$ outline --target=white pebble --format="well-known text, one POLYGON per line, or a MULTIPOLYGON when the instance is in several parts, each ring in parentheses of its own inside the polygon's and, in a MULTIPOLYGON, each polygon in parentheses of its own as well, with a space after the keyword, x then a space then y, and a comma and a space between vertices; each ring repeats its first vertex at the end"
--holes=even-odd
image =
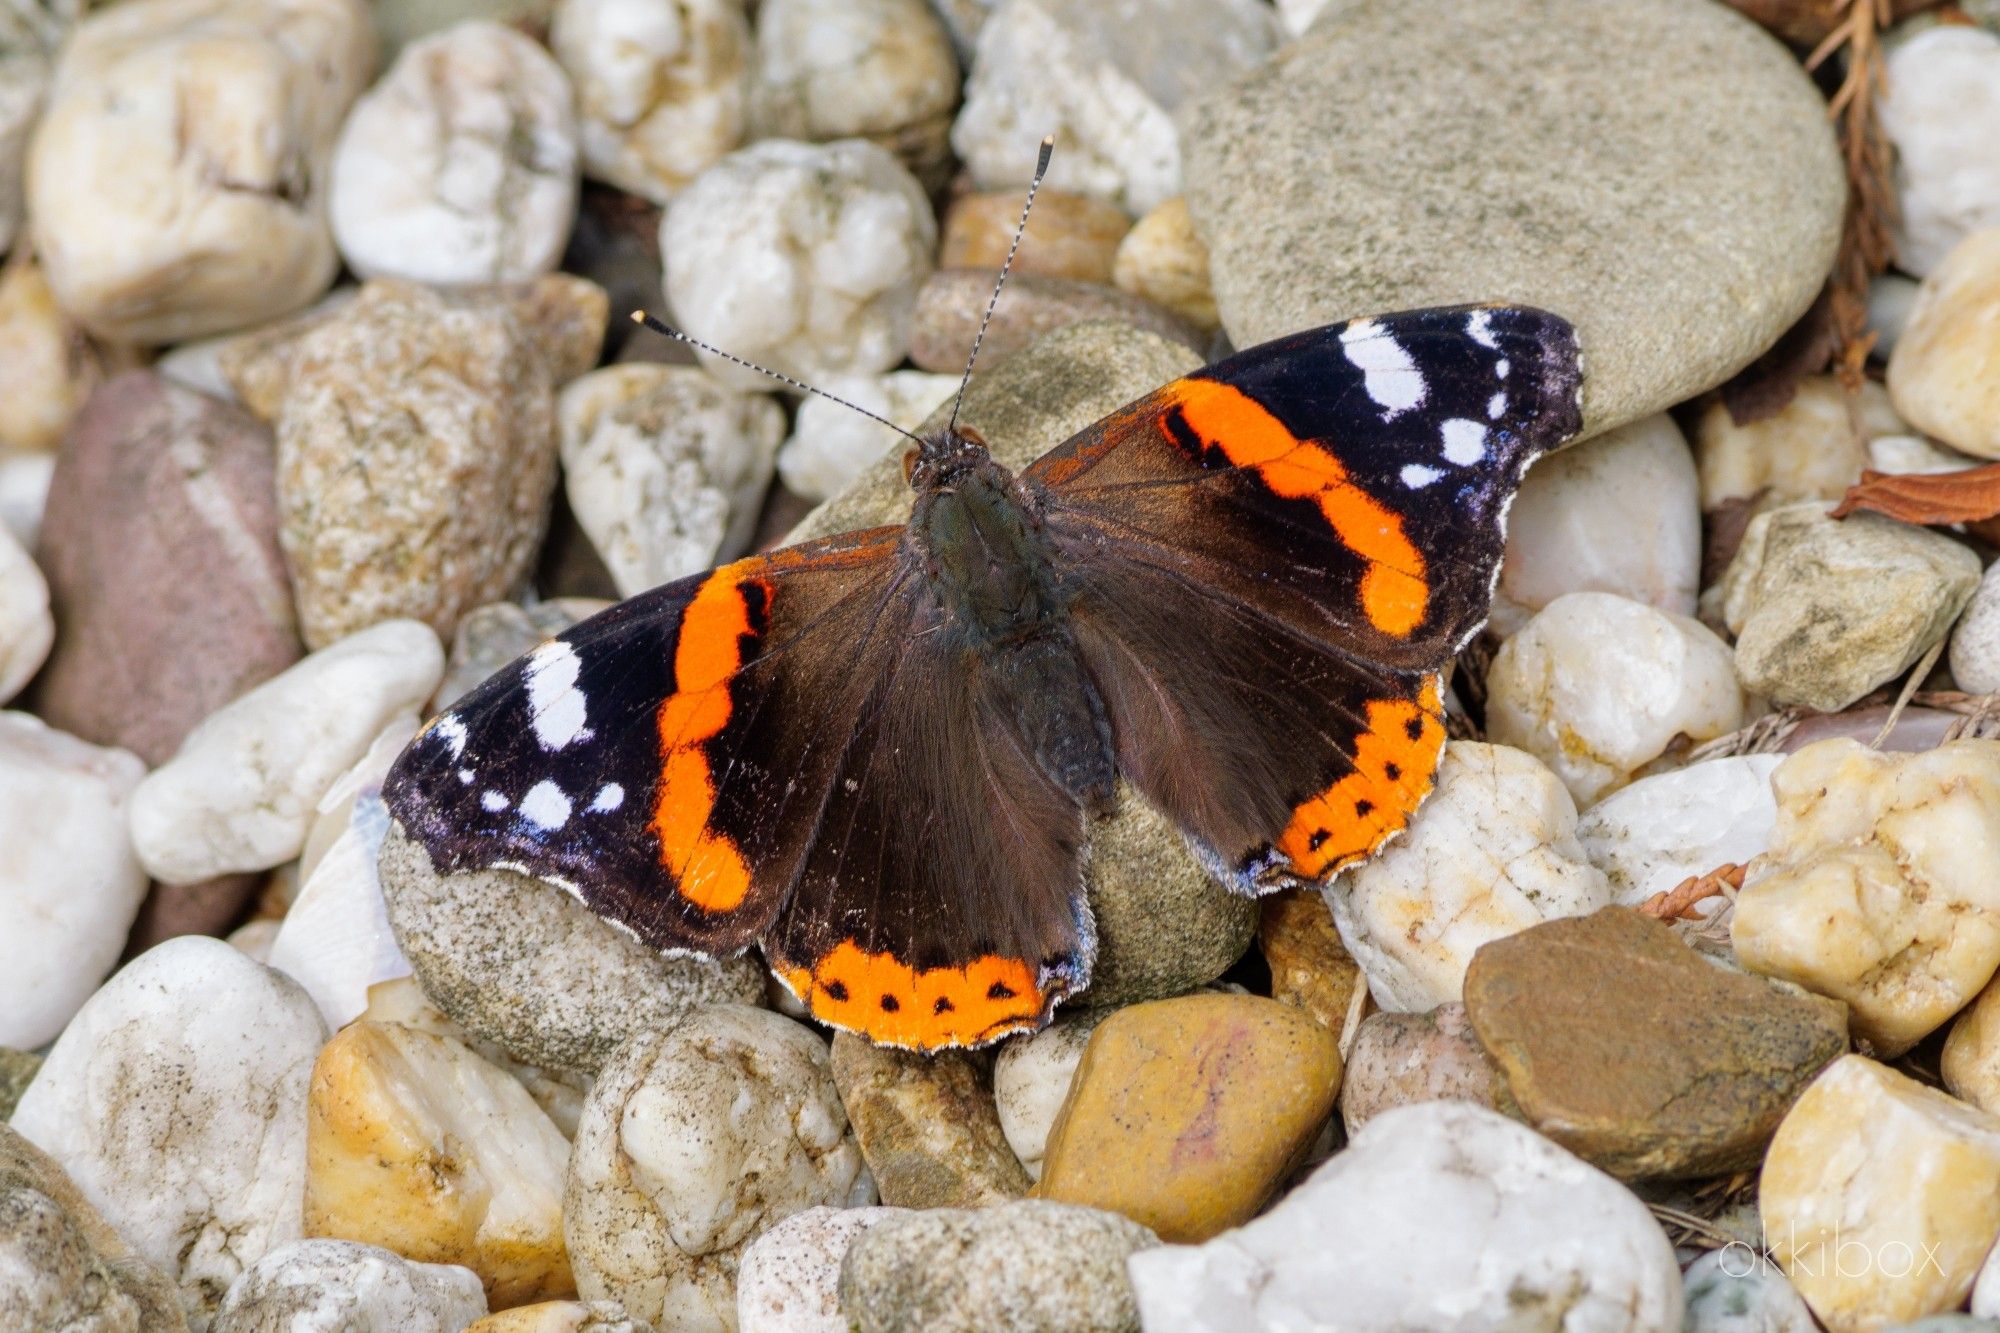
POLYGON ((211 1333, 430 1333, 456 1333, 487 1313, 487 1302, 479 1277, 463 1266, 415 1262, 377 1246, 336 1239, 313 1239, 294 1242, 264 1256, 233 1284, 218 1313, 211 1333))
POLYGON ((1487 729, 1492 740, 1532 752, 1562 778, 1581 807, 1629 781, 1640 768, 1660 757, 1678 736, 1701 742, 1731 732, 1743 724, 1745 703, 1728 645, 1701 623, 1604 592, 1577 592, 1554 599, 1497 652, 1488 674, 1487 729))
POLYGON ((823 141, 852 137, 878 137, 933 130, 940 146, 959 95, 959 66, 944 25, 925 0, 763 0, 757 12, 757 57, 751 112, 757 136, 823 141))
POLYGON ((752 49, 751 28, 738 0, 559 0, 551 22, 549 45, 577 88, 580 145, 586 174, 660 203, 742 142, 746 120, 752 49))
POLYGON ((1888 390, 1898 411, 1917 429, 1956 450, 1985 459, 2000 458, 2000 375, 2000 330, 1991 315, 2000 297, 2000 225, 1969 234, 1944 257, 1922 282, 1887 369, 1888 390))
POLYGON ((1172 1245, 1137 1252, 1127 1261, 1144 1327, 1195 1333, 1389 1333, 1419 1329, 1521 1329, 1679 1333, 1683 1312, 1682 1280, 1671 1246, 1645 1205, 1621 1184, 1513 1120, 1465 1102, 1439 1101, 1392 1109, 1370 1120, 1347 1146, 1261 1218, 1198 1246, 1172 1245))
POLYGON ((1834 376, 1817 376, 1800 381, 1790 402, 1774 415, 1738 425, 1722 402, 1713 404, 1700 417, 1695 439, 1703 510, 1712 510, 1727 502, 1761 497, 1773 503, 1808 498, 1837 500, 1867 466, 1866 441, 1880 435, 1908 433, 1884 389, 1870 380, 1861 392, 1861 440, 1856 437, 1845 390, 1834 376))
POLYGON ((65 310, 100 336, 155 344, 261 323, 299 309, 326 289, 338 267, 321 196, 336 131, 372 68, 375 48, 368 7, 357 0, 137 0, 97 11, 77 27, 63 51, 48 104, 30 151, 26 190, 35 252, 65 310))
POLYGON ((1576 837, 1576 806, 1559 780, 1531 755, 1504 746, 1454 741, 1445 749, 1435 791, 1416 814, 1405 837, 1325 890, 1342 940, 1360 964, 1375 1002, 1385 1010, 1420 1011, 1460 999, 1465 971, 1479 946, 1554 917, 1587 914, 1612 901, 1607 879, 1586 858, 1576 837))
POLYGON ((54 1157, 122 1238, 177 1283, 195 1325, 203 1328, 232 1283, 264 1254, 301 1237, 308 1079, 325 1031, 310 998, 288 979, 214 938, 185 935, 158 945, 115 974, 83 1007, 55 1045, 12 1116, 12 1127, 54 1157))
POLYGON ((45 661, 54 641, 55 625, 50 607, 48 586, 36 563, 5 527, 0 527, 0 704, 4 704, 23 689, 45 661))
POLYGON ((1974 694, 1986 694, 2000 691, 2000 563, 1987 568, 1976 591, 1960 617, 1950 639, 1948 659, 1952 676, 1959 689, 1974 694))
POLYGON ((1747 864, 1770 846, 1777 812, 1769 777, 1783 759, 1779 754, 1754 754, 1712 759, 1639 780, 1604 798, 1579 818, 1577 837, 1593 864, 1607 875, 1615 902, 1635 906, 1689 878, 1730 863, 1747 864))
POLYGON ((345 125, 332 164, 328 206, 334 235, 350 268, 363 277, 392 276, 439 286, 525 281, 557 267, 575 217, 580 173, 573 96, 565 72, 540 45, 509 26, 468 20, 406 46, 385 77, 356 104, 345 125))
POLYGON ((321 649, 212 714, 191 733, 175 756, 146 779, 132 797, 131 822, 134 845, 152 877, 171 884, 195 883, 227 872, 266 870, 300 854, 320 799, 397 714, 421 707, 442 677, 444 653, 433 631, 417 621, 385 621, 321 649))
MULTIPOLYGON (((884 425, 825 398, 809 395, 799 403, 792 432, 778 453, 777 470, 790 492, 820 502, 840 492, 872 462, 895 449, 912 447, 911 441, 884 425)), ((912 432, 958 389, 959 377, 907 369, 878 376, 833 376, 815 386, 912 432)))
POLYGON ((1896 265, 1910 274, 1926 276, 1963 237, 1978 229, 2000 226, 2000 165, 1991 148, 2000 130, 2000 37, 1976 26, 1936 26, 1890 46, 1884 72, 1884 92, 1878 104, 1883 130, 1895 149, 1895 180, 1900 224, 1896 247, 1896 265))
POLYGON ((0 712, 0 1045, 32 1050, 54 1039, 116 963, 147 888, 147 877, 132 850, 126 828, 128 798, 145 773, 144 762, 124 750, 98 747, 51 728, 26 713, 0 712))
POLYGON ((1683 1276, 1687 1311, 1683 1333, 1817 1333, 1818 1326, 1803 1299, 1774 1261, 1742 1242, 1732 1242, 1721 1249, 1709 1251, 1690 1265, 1683 1276))
POLYGON ((32 548, 36 543, 56 460, 54 454, 0 450, 0 528, 11 534, 23 548, 32 548))
MULTIPOLYGON (((869 143, 851 140, 822 145, 768 139, 725 157, 674 198, 662 221, 660 240, 665 260, 665 295, 689 333, 731 354, 812 383, 836 374, 887 371, 906 356, 917 289, 932 268, 937 220, 919 184, 888 151, 869 143)), ((704 353, 704 362, 722 382, 746 388, 768 387, 767 378, 704 353)))
POLYGON ((727 387, 699 368, 632 362, 595 371, 566 386, 558 400, 562 464, 570 507, 611 573, 621 596, 629 596, 741 555, 748 548, 785 427, 784 412, 772 395, 727 387))
POLYGON ((1093 1031, 1109 1010, 1086 1010, 1062 1014, 1042 1031, 1004 1043, 995 1061, 992 1082, 999 1122, 1009 1145, 1032 1179, 1040 1180, 1047 1140, 1068 1093, 1075 1072, 1093 1031))
POLYGON ((1529 472, 1511 510, 1506 547, 1492 612, 1492 628, 1503 637, 1517 631, 1533 614, 1564 593, 1588 590, 1610 592, 1684 617, 1695 614, 1701 559, 1700 490, 1692 453, 1672 418, 1661 412, 1540 459, 1529 472))
POLYGON ((985 21, 951 142, 981 190, 1024 186, 1032 176, 1041 136, 1053 133, 1060 142, 1046 182, 1051 188, 1089 194, 1141 215, 1181 191, 1179 140, 1173 117, 1183 103, 1260 65, 1282 35, 1273 9, 1254 0, 1139 0, 1112 6, 1093 0, 1007 0, 985 21))
POLYGON ((763 1232, 742 1253, 737 1278, 736 1326, 747 1333, 849 1333, 851 1322, 839 1310, 838 1287, 842 1262, 852 1240, 881 1222, 911 1214, 909 1209, 881 1206, 844 1208, 820 1206, 797 1213, 763 1232))

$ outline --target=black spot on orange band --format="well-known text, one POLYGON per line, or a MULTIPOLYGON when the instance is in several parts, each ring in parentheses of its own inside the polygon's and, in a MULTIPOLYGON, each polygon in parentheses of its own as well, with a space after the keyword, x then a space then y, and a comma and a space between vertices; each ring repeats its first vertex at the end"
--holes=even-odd
POLYGON ((1036 968, 1026 960, 985 955, 959 967, 913 968, 886 952, 868 952, 852 941, 844 941, 811 966, 776 966, 776 973, 818 1019, 867 1036, 872 1042, 921 1051, 981 1044, 1015 1032, 1039 1027, 1053 998, 1037 983, 1036 968))
POLYGON ((1432 789, 1445 738, 1442 716, 1441 676, 1426 677, 1417 699, 1372 700, 1367 703, 1368 727, 1353 742, 1353 770, 1296 806, 1289 824, 1276 841, 1276 850, 1289 862, 1291 871, 1302 878, 1320 879, 1371 854, 1401 829, 1432 789))

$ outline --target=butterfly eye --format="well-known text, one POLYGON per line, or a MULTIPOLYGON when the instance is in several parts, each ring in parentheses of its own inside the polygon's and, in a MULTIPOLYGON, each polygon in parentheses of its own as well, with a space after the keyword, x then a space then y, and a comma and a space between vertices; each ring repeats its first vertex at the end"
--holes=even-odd
POLYGON ((919 448, 912 447, 905 450, 902 459, 902 470, 906 484, 910 482, 921 452, 919 448))

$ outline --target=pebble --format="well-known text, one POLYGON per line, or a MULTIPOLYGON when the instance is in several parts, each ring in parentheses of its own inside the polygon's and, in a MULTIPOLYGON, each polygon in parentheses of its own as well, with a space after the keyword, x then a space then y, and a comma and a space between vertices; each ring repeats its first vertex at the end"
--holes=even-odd
POLYGON ((1450 1328, 1617 1329, 1635 1333, 1679 1333, 1683 1312, 1682 1280, 1671 1247, 1645 1205, 1618 1183, 1515 1121, 1468 1103, 1438 1101, 1389 1111, 1372 1120, 1348 1145, 1257 1221, 1199 1246, 1167 1246, 1134 1255, 1128 1265, 1144 1325, 1193 1333, 1260 1333, 1338 1328, 1359 1331, 1450 1328))
POLYGON ((1127 1259, 1158 1243, 1145 1227, 1115 1214, 1043 1200, 1024 1200, 980 1210, 938 1209, 888 1219, 860 1233, 847 1248, 839 1279, 839 1309, 856 1333, 978 1333, 1004 1328, 1012 1333, 1139 1332, 1139 1316, 1125 1270, 1127 1259))
POLYGON ((34 1049, 52 1041, 115 966, 147 886, 147 876, 131 848, 126 830, 128 801, 146 769, 130 752, 90 745, 20 712, 0 712, 0 846, 8 849, 0 859, 0 1045, 34 1049))
POLYGON ((176 1288, 161 1272, 132 1251, 52 1158, 6 1124, 0 1115, 0 1274, 0 1326, 24 1330, 61 1330, 82 1333, 186 1333, 188 1326, 176 1288))
POLYGON ((419 618, 447 637, 464 611, 510 595, 526 579, 545 532, 559 453, 553 392, 569 369, 544 332, 565 311, 601 340, 606 308, 602 291, 580 280, 549 278, 536 286, 550 315, 537 321, 515 303, 492 299, 455 299, 406 282, 368 282, 352 304, 299 339, 277 424, 281 534, 307 643, 316 648, 383 619, 419 618))
POLYGON ((1579 806, 1586 806, 1626 783, 1683 737, 1700 743, 1742 727, 1746 704, 1728 645, 1700 622, 1607 592, 1573 592, 1556 597, 1498 650, 1487 675, 1487 733, 1494 742, 1532 753, 1563 781, 1579 806))
POLYGON ((955 1050, 928 1056, 873 1045, 864 1038, 842 1031, 833 1038, 831 1064, 834 1084, 883 1204, 909 1208, 977 1208, 1021 1197, 1027 1193, 1032 1181, 1012 1152, 998 1116, 994 1092, 977 1056, 955 1050))
POLYGON ((1333 1110, 1343 1064, 1335 1035, 1293 1007, 1252 995, 1211 992, 1132 1006, 1110 1015, 1093 1032, 1048 1140, 1037 1197, 1121 1212, 1169 1241, 1203 1241, 1254 1216, 1304 1156, 1333 1110))
POLYGON ((1114 1010, 1064 1010, 1043 1030, 1004 1042, 995 1058, 992 1077, 993 1097, 1006 1142, 1032 1181, 1041 1178, 1048 1137, 1068 1095, 1077 1068, 1095 1027, 1114 1010))
POLYGON ((1710 513, 1733 501, 1757 501, 1766 506, 1804 499, 1838 500, 1870 463, 1868 441, 1909 430, 1883 388, 1872 381, 1865 383, 1859 399, 1860 439, 1856 437, 1848 396, 1835 376, 1811 376, 1800 381, 1790 401, 1774 415, 1738 425, 1724 403, 1714 403, 1699 416, 1695 440, 1703 510, 1710 513))
MULTIPOLYGON (((1221 976, 1249 947, 1257 922, 1256 904, 1215 884, 1168 820, 1125 790, 1111 819, 1092 828, 1086 887, 1100 945, 1086 1002, 1104 1007, 1182 994, 1221 976)), ((1198 356, 1184 347, 1125 326, 1095 324, 1057 331, 1018 355, 972 378, 959 419, 988 441, 998 462, 1022 469, 1051 447, 1152 389, 1199 366, 1198 356)), ((846 490, 814 511, 784 539, 790 543, 908 518, 910 499, 898 457, 893 455, 870 464, 846 490)), ((950 409, 941 406, 925 426, 941 428, 950 409)))
POLYGON ((652 1324, 631 1318, 620 1304, 614 1301, 559 1301, 544 1302, 495 1313, 466 1326, 462 1333, 654 1333, 652 1324))
POLYGON ((395 716, 423 705, 443 673, 443 651, 432 631, 415 621, 384 621, 319 651, 213 713, 192 732, 173 758, 143 781, 131 798, 132 841, 149 874, 166 883, 189 884, 227 872, 266 870, 299 855, 320 798, 395 716))
POLYGON ((744 1247, 766 1228, 810 1207, 850 1202, 863 1162, 835 1089, 824 1040, 788 1017, 738 1005, 715 1005, 701 1010, 670 1030, 637 1034, 602 1070, 585 1104, 572 1155, 563 1205, 564 1227, 580 1291, 587 1299, 618 1299, 635 1318, 688 1333, 727 1330, 735 1324, 737 1266, 744 1247))
POLYGON ((24 547, 33 548, 37 542, 44 506, 57 459, 50 454, 24 452, 0 448, 0 528, 6 529, 24 547))
MULTIPOLYGON (((907 438, 886 426, 829 399, 815 395, 804 398, 797 406, 792 432, 777 454, 777 472, 788 491, 812 502, 824 501, 843 490, 877 459, 899 455, 911 445, 907 438)), ((876 376, 840 375, 829 377, 814 387, 890 421, 901 430, 914 431, 940 404, 949 401, 958 390, 959 376, 907 370, 876 376)))
POLYGON ((454 1039, 397 1024, 363 1020, 345 1028, 320 1051, 313 1070, 307 1122, 304 1227, 307 1235, 376 1244, 423 1263, 460 1265, 476 1274, 490 1303, 503 1307, 576 1294, 565 1249, 561 1203, 570 1144, 518 1081, 454 1039))
POLYGON ((143 0, 85 17, 67 41, 28 157, 26 191, 34 250, 63 309, 99 337, 145 343, 171 342, 261 323, 299 309, 327 290, 339 264, 324 216, 323 186, 336 131, 373 67, 374 49, 368 6, 353 0, 143 0))
POLYGON ((1870 283, 1867 301, 1867 329, 1876 335, 1876 342, 1871 351, 1871 355, 1886 359, 1893 356, 1894 348, 1907 324, 1920 284, 1915 278, 1891 271, 1876 276, 1870 283))
POLYGON ((98 390, 74 425, 51 479, 37 551, 51 590, 57 626, 55 648, 35 688, 34 706, 48 721, 89 741, 129 749, 154 766, 171 757, 194 727, 212 712, 295 663, 302 651, 278 534, 273 444, 269 433, 247 413, 171 383, 150 371, 118 375, 98 390))
POLYGON ((1759 1200, 1763 1229, 1775 1258, 1830 1333, 1860 1333, 1956 1308, 1969 1295, 1982 1261, 2000 1233, 2000 1121, 1858 1054, 1838 1059, 1805 1091, 1778 1129, 1760 1175, 1759 1200))
POLYGON ((1705 1253, 1683 1272, 1686 1312, 1683 1333, 1818 1333, 1807 1304, 1773 1262, 1742 1245, 1732 1245, 1705 1253))
POLYGON ((960 91, 959 66, 946 26, 925 0, 763 0, 756 13, 756 52, 750 102, 753 137, 818 141, 865 138, 891 151, 928 187, 942 186, 952 172, 949 134, 960 91))
POLYGON ((51 1155, 133 1249, 176 1282, 192 1324, 204 1327, 232 1283, 264 1254, 300 1237, 300 1202, 304 1188, 307 1084, 314 1056, 327 1034, 309 997, 292 982, 216 939, 188 936, 158 945, 124 967, 90 998, 57 1041, 10 1119, 14 1129, 51 1155))
POLYGON ((10 6, 0 18, 0 48, 7 53, 0 61, 0 254, 4 254, 19 236, 24 218, 23 177, 28 144, 42 108, 56 53, 73 13, 53 6, 10 6))
POLYGON ((236 1280, 217 1313, 210 1333, 456 1333, 486 1313, 487 1304, 476 1275, 462 1267, 412 1261, 388 1249, 340 1240, 312 1239, 295 1242, 268 1253, 236 1280))
POLYGON ((11 699, 24 688, 46 661, 57 631, 51 611, 48 584, 35 562, 7 530, 0 529, 0 705, 11 699))
POLYGON ((1215 90, 1179 115, 1189 208, 1209 251, 1216 299, 1230 340, 1241 348, 1358 313, 1492 299, 1497 295, 1558 312, 1577 326, 1589 370, 1583 392, 1584 437, 1653 414, 1721 382, 1767 349, 1817 297, 1836 251, 1848 188, 1823 98, 1791 53, 1721 6, 1664 0, 1490 0, 1473 8, 1447 0, 1348 0, 1246 80, 1211 82, 1215 90), (1537 70, 1536 94, 1523 96, 1519 71, 1537 70), (1663 65, 1685 74, 1669 83, 1656 77, 1663 65), (1329 188, 1329 181, 1366 181, 1366 188, 1329 188))
MULTIPOLYGON (((1015 274, 1009 278, 980 343, 981 364, 994 366, 1049 333, 1081 323, 1106 321, 1130 326, 1200 351, 1206 341, 1180 317, 1115 288, 1038 274, 1015 274)), ((986 269, 939 269, 926 279, 917 296, 910 338, 910 357, 920 368, 939 373, 962 373, 992 297, 996 274, 986 269)))
POLYGON ((2000 987, 1990 983, 1956 1016, 1940 1054, 1939 1070, 1946 1088, 1958 1098, 2000 1117, 2000 987))
POLYGON ((1887 46, 1884 67, 1885 89, 1877 105, 1883 133, 1893 147, 1897 223, 1894 252, 1897 267, 1919 278, 1934 271, 1965 235, 2000 224, 2000 173, 1986 149, 2000 126, 2000 36, 1976 26, 1936 26, 1887 46))
POLYGON ((1602 873, 1590 864, 1577 840, 1575 803, 1559 779, 1531 755, 1507 746, 1457 741, 1446 747, 1435 790, 1413 819, 1404 837, 1324 890, 1344 944, 1360 964, 1374 1001, 1384 1009, 1415 1012, 1460 999, 1465 970, 1479 946, 1553 917, 1585 914, 1610 903, 1610 887, 1602 873))
POLYGON ((333 234, 348 267, 363 278, 388 277, 445 286, 524 281, 556 268, 576 217, 580 169, 573 92, 560 64, 536 41, 501 23, 468 20, 412 43, 349 113, 331 163, 327 206, 333 234))
POLYGON ((549 47, 575 87, 580 148, 584 174, 659 204, 741 143, 745 130, 753 62, 753 37, 743 7, 734 0, 557 0, 549 30, 549 47))
POLYGON ((1175 313, 1203 334, 1213 334, 1220 326, 1211 283, 1208 250, 1195 230, 1185 196, 1176 194, 1148 211, 1127 231, 1114 256, 1111 280, 1116 287, 1175 313))
POLYGON ((764 1231, 742 1252, 737 1283, 736 1326, 747 1333, 850 1333, 850 1324, 840 1313, 838 1288, 842 1262, 854 1239, 881 1223, 908 1215, 908 1210, 890 1207, 839 1208, 820 1206, 797 1213, 764 1231))
POLYGON ((613 604, 590 598, 557 598, 525 605, 509 602, 496 602, 477 607, 460 620, 449 651, 445 675, 433 697, 433 712, 449 706, 501 668, 541 643, 613 604))
POLYGON ((1693 456, 1673 419, 1662 412, 1541 458, 1529 471, 1509 513, 1507 537, 1490 625, 1502 638, 1517 633, 1533 614, 1565 594, 1586 591, 1611 593, 1683 618, 1695 615, 1702 551, 1700 494, 1693 456))
POLYGON ((1723 618, 1736 638, 1735 670, 1745 690, 1778 706, 1801 705, 1828 713, 1839 711, 1904 672, 1946 634, 1979 585, 1980 559, 1966 546, 1940 534, 1868 512, 1832 520, 1821 503, 1809 501, 1768 510, 1753 518, 1721 584, 1723 618))
POLYGON ((1729 864, 1745 865, 1769 848, 1778 813, 1769 778, 1783 758, 1775 754, 1750 754, 1707 760, 1638 780, 1597 802, 1579 818, 1576 835, 1590 861, 1607 876, 1615 903, 1637 907, 1656 894, 1669 892, 1685 880, 1729 864))
MULTIPOLYGON (((59 306, 40 266, 30 254, 20 253, 0 268, 0 447, 52 452, 61 444, 69 423, 103 377, 97 354, 59 306)), ((4 119, 4 83, 0 83, 0 119, 4 119)))
POLYGON ((1951 634, 1947 659, 1953 679, 1959 689, 1975 695, 2000 691, 2000 577, 1993 572, 2000 566, 1989 566, 1951 634))
POLYGON ((1337 1036, 1345 1037, 1357 993, 1365 992, 1366 984, 1360 968, 1340 938, 1325 896, 1312 890, 1289 889, 1259 899, 1258 945, 1271 974, 1271 997, 1301 1009, 1337 1036))
POLYGON ((1979 465, 1977 460, 1936 444, 1925 437, 1917 435, 1889 435, 1876 437, 1868 441, 1869 464, 1872 470, 1892 475, 1935 475, 1963 471, 1979 465))
POLYGON ((1971 234, 1956 245, 1922 283, 1888 365, 1887 384, 1897 410, 1915 428, 1964 453, 1984 459, 2000 458, 2000 397, 1996 397, 1992 379, 2000 365, 2000 341, 1989 315, 1995 301, 2000 299, 2000 226, 1971 234))
MULTIPOLYGON (((916 291, 931 267, 937 225, 921 186, 888 150, 860 140, 815 145, 772 138, 721 158, 673 198, 660 225, 666 297, 687 333, 740 357, 813 384, 830 374, 887 372, 907 354, 916 291)), ((744 388, 767 388, 767 378, 703 352, 704 363, 722 382, 744 388)))
POLYGON ((1274 50, 1281 35, 1274 12, 1252 0, 1003 0, 981 27, 962 106, 950 142, 981 190, 1026 186, 1035 166, 1039 135, 1054 135, 1060 144, 1046 180, 1050 187, 1093 196, 1140 215, 1181 191, 1180 139, 1174 117, 1196 94, 1251 72, 1274 50))
POLYGON ((1843 1006, 1711 964, 1681 941, 1670 926, 1622 906, 1584 917, 1547 922, 1480 949, 1464 983, 1467 1017, 1481 1044, 1498 1064, 1514 1105, 1526 1122, 1593 1165, 1624 1179, 1702 1177, 1755 1168, 1783 1116, 1815 1074, 1848 1048, 1843 1006))
POLYGON ((566 893, 531 877, 504 870, 437 875, 420 846, 391 826, 377 864, 386 908, 400 946, 427 996, 475 1038, 491 1042, 525 1064, 577 1075, 593 1076, 627 1037, 673 1029, 699 1006, 721 1002, 755 1004, 763 997, 763 967, 752 955, 719 961, 666 957, 617 931, 566 893))
POLYGON ((1088 196, 1049 189, 1038 190, 1026 229, 1014 249, 1025 197, 1019 188, 963 194, 952 202, 942 220, 938 265, 945 269, 980 269, 997 276, 1011 251, 1015 249, 1011 275, 1038 274, 1098 285, 1111 284, 1115 258, 1133 223, 1123 210, 1088 196))
POLYGON ((729 389, 698 368, 636 363, 608 367, 583 376, 562 390, 557 406, 564 480, 570 507, 626 597, 730 560, 747 551, 786 425, 784 412, 772 394, 729 389))
POLYGON ((1850 739, 1817 742, 1790 756, 1771 776, 1779 813, 1769 854, 1757 863, 1737 898, 1732 930, 1736 955, 1744 967, 1847 1002, 1854 1034, 1885 1059, 1901 1054, 1973 1000, 2000 967, 2000 920, 1987 885, 2000 848, 2000 741, 1962 739, 1919 754, 1883 754, 1850 739))
POLYGON ((1423 1012, 1373 1012, 1358 1025, 1347 1057, 1340 1102, 1343 1125, 1350 1139, 1375 1116, 1404 1105, 1444 1100, 1469 1102, 1495 1111, 1514 1114, 1503 1076, 1474 1033, 1463 1003, 1453 1002, 1423 1012))

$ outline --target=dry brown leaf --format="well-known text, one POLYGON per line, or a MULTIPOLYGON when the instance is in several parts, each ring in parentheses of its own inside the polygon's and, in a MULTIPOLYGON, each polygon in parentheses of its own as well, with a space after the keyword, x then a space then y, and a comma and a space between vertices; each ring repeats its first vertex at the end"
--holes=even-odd
POLYGON ((1638 911, 1662 921, 1698 919, 1701 914, 1694 910, 1695 905, 1707 899, 1741 888, 1746 870, 1746 866, 1736 863, 1727 863, 1704 874, 1689 877, 1671 890, 1656 893, 1639 906, 1638 911))
POLYGON ((1977 523, 2000 516, 2000 462, 1949 473, 1902 475, 1864 471, 1860 481, 1851 486, 1831 514, 1838 519, 1858 510, 1868 510, 1910 523, 1923 525, 1977 523))

